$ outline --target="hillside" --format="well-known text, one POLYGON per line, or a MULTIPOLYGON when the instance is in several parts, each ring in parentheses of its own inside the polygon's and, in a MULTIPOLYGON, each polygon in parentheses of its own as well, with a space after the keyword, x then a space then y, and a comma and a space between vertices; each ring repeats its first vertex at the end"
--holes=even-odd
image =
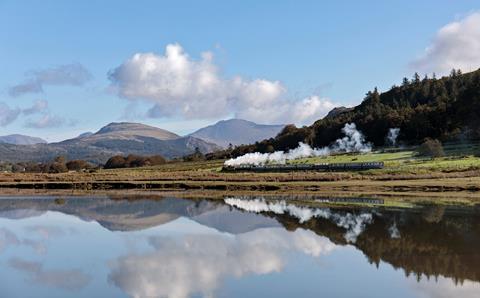
POLYGON ((225 148, 232 144, 232 145, 251 144, 266 139, 274 137, 280 132, 285 125, 265 125, 257 124, 253 122, 240 119, 231 119, 217 122, 217 123, 200 129, 189 135, 208 142, 217 144, 225 148))
POLYGON ((211 152, 220 148, 218 146, 190 136, 182 137, 168 131, 154 127, 136 123, 111 123, 93 134, 75 138, 56 143, 31 145, 27 146, 6 144, 0 144, 0 152, 1 160, 13 162, 24 161, 51 161, 55 156, 63 155, 70 159, 84 159, 94 163, 104 163, 109 157, 119 154, 125 155, 129 154, 146 155, 152 155, 159 154, 167 158, 180 157, 194 152, 197 146, 202 153, 211 152))
POLYGON ((37 144, 46 143, 48 142, 38 137, 34 137, 18 134, 12 134, 10 135, 0 136, 0 143, 4 143, 18 145, 30 145, 37 144))
POLYGON ((257 151, 264 152, 270 150, 284 150, 297 147, 299 141, 304 142, 316 147, 326 146, 343 136, 341 129, 347 123, 355 123, 357 127, 365 136, 367 141, 377 146, 381 146, 385 144, 387 134, 390 128, 400 128, 398 141, 405 144, 419 144, 426 138, 436 138, 442 141, 468 141, 480 139, 480 69, 471 73, 463 74, 458 71, 454 71, 448 76, 440 79, 426 77, 422 79, 416 74, 412 80, 405 78, 401 86, 394 86, 389 90, 383 93, 378 92, 376 88, 372 91, 368 92, 361 104, 350 109, 336 109, 326 117, 317 121, 312 126, 299 128, 289 125, 273 140, 264 140, 260 144, 240 147, 233 151, 233 155, 240 155, 246 152, 257 151))

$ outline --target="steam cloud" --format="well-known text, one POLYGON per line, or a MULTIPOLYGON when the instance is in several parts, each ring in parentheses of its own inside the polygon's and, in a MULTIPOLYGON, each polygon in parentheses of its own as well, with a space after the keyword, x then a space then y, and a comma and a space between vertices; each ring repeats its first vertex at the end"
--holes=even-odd
POLYGON ((390 128, 387 137, 388 143, 393 146, 395 146, 396 145, 398 136, 400 132, 400 129, 398 128, 390 128))
POLYGON ((358 215, 350 213, 342 214, 334 213, 327 209, 299 207, 294 205, 288 204, 284 201, 281 201, 273 203, 267 202, 263 199, 259 199, 249 200, 233 198, 226 198, 225 203, 231 206, 250 212, 254 212, 258 213, 263 212, 272 212, 276 214, 287 214, 297 218, 301 224, 313 218, 323 218, 333 221, 338 226, 347 230, 344 236, 346 241, 351 243, 355 243, 358 237, 364 230, 367 224, 369 224, 373 221, 373 217, 371 213, 362 213, 358 215))
POLYGON ((261 165, 269 163, 285 164, 287 160, 292 160, 302 158, 318 156, 325 156, 332 153, 347 152, 370 152, 372 148, 371 144, 366 142, 362 133, 357 130, 355 123, 346 123, 342 130, 346 136, 336 140, 334 144, 329 147, 319 148, 312 148, 308 145, 300 142, 298 147, 287 152, 282 151, 278 151, 271 153, 249 153, 226 161, 224 165, 231 166, 236 166, 244 164, 257 165, 261 165))

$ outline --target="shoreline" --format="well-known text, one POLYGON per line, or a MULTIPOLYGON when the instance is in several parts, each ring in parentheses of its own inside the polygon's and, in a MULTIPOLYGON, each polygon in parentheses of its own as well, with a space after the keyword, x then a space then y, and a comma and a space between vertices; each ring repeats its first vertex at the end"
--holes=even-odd
POLYGON ((29 189, 67 189, 90 190, 114 190, 127 189, 160 190, 211 190, 240 191, 337 191, 351 191, 412 192, 418 191, 427 192, 480 192, 480 177, 456 177, 454 178, 412 179, 385 180, 381 179, 351 179, 332 181, 295 180, 291 181, 259 181, 199 180, 188 179, 182 180, 132 180, 128 179, 92 180, 83 180, 57 179, 53 181, 49 179, 29 181, 29 180, 0 182, 0 189, 8 188, 29 189))

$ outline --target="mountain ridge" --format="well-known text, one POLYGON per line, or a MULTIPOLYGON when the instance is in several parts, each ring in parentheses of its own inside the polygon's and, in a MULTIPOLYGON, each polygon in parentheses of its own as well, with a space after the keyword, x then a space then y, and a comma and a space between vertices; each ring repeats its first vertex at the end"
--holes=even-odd
POLYGON ((24 161, 45 162, 50 161, 57 156, 61 155, 65 156, 68 160, 77 159, 83 159, 96 164, 105 163, 108 159, 114 155, 126 155, 130 154, 143 155, 161 155, 169 159, 183 156, 194 153, 197 148, 203 153, 207 153, 220 149, 217 145, 209 143, 197 138, 189 136, 182 137, 163 129, 138 123, 116 123, 115 122, 106 125, 93 134, 48 144, 18 145, 0 143, 0 156, 3 161, 16 162, 24 161))
POLYGON ((214 124, 201 128, 189 135, 195 137, 196 137, 208 142, 214 143, 225 148, 232 144, 233 146, 245 144, 249 144, 276 136, 281 131, 285 125, 276 125, 258 124, 251 121, 240 119, 234 119, 222 120, 214 124))
POLYGON ((0 143, 4 143, 18 145, 31 145, 43 143, 47 143, 47 141, 43 139, 38 137, 34 137, 26 135, 18 134, 12 134, 8 135, 0 136, 0 143))

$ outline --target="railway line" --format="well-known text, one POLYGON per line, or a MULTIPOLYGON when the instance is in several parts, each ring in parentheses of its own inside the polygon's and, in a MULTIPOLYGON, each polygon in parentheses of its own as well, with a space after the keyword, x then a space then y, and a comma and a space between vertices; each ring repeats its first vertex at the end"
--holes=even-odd
POLYGON ((381 169, 385 166, 383 162, 353 162, 349 163, 330 163, 308 164, 278 164, 256 165, 246 165, 248 164, 233 166, 223 166, 222 171, 229 172, 280 172, 303 171, 357 171, 373 169, 381 169))

